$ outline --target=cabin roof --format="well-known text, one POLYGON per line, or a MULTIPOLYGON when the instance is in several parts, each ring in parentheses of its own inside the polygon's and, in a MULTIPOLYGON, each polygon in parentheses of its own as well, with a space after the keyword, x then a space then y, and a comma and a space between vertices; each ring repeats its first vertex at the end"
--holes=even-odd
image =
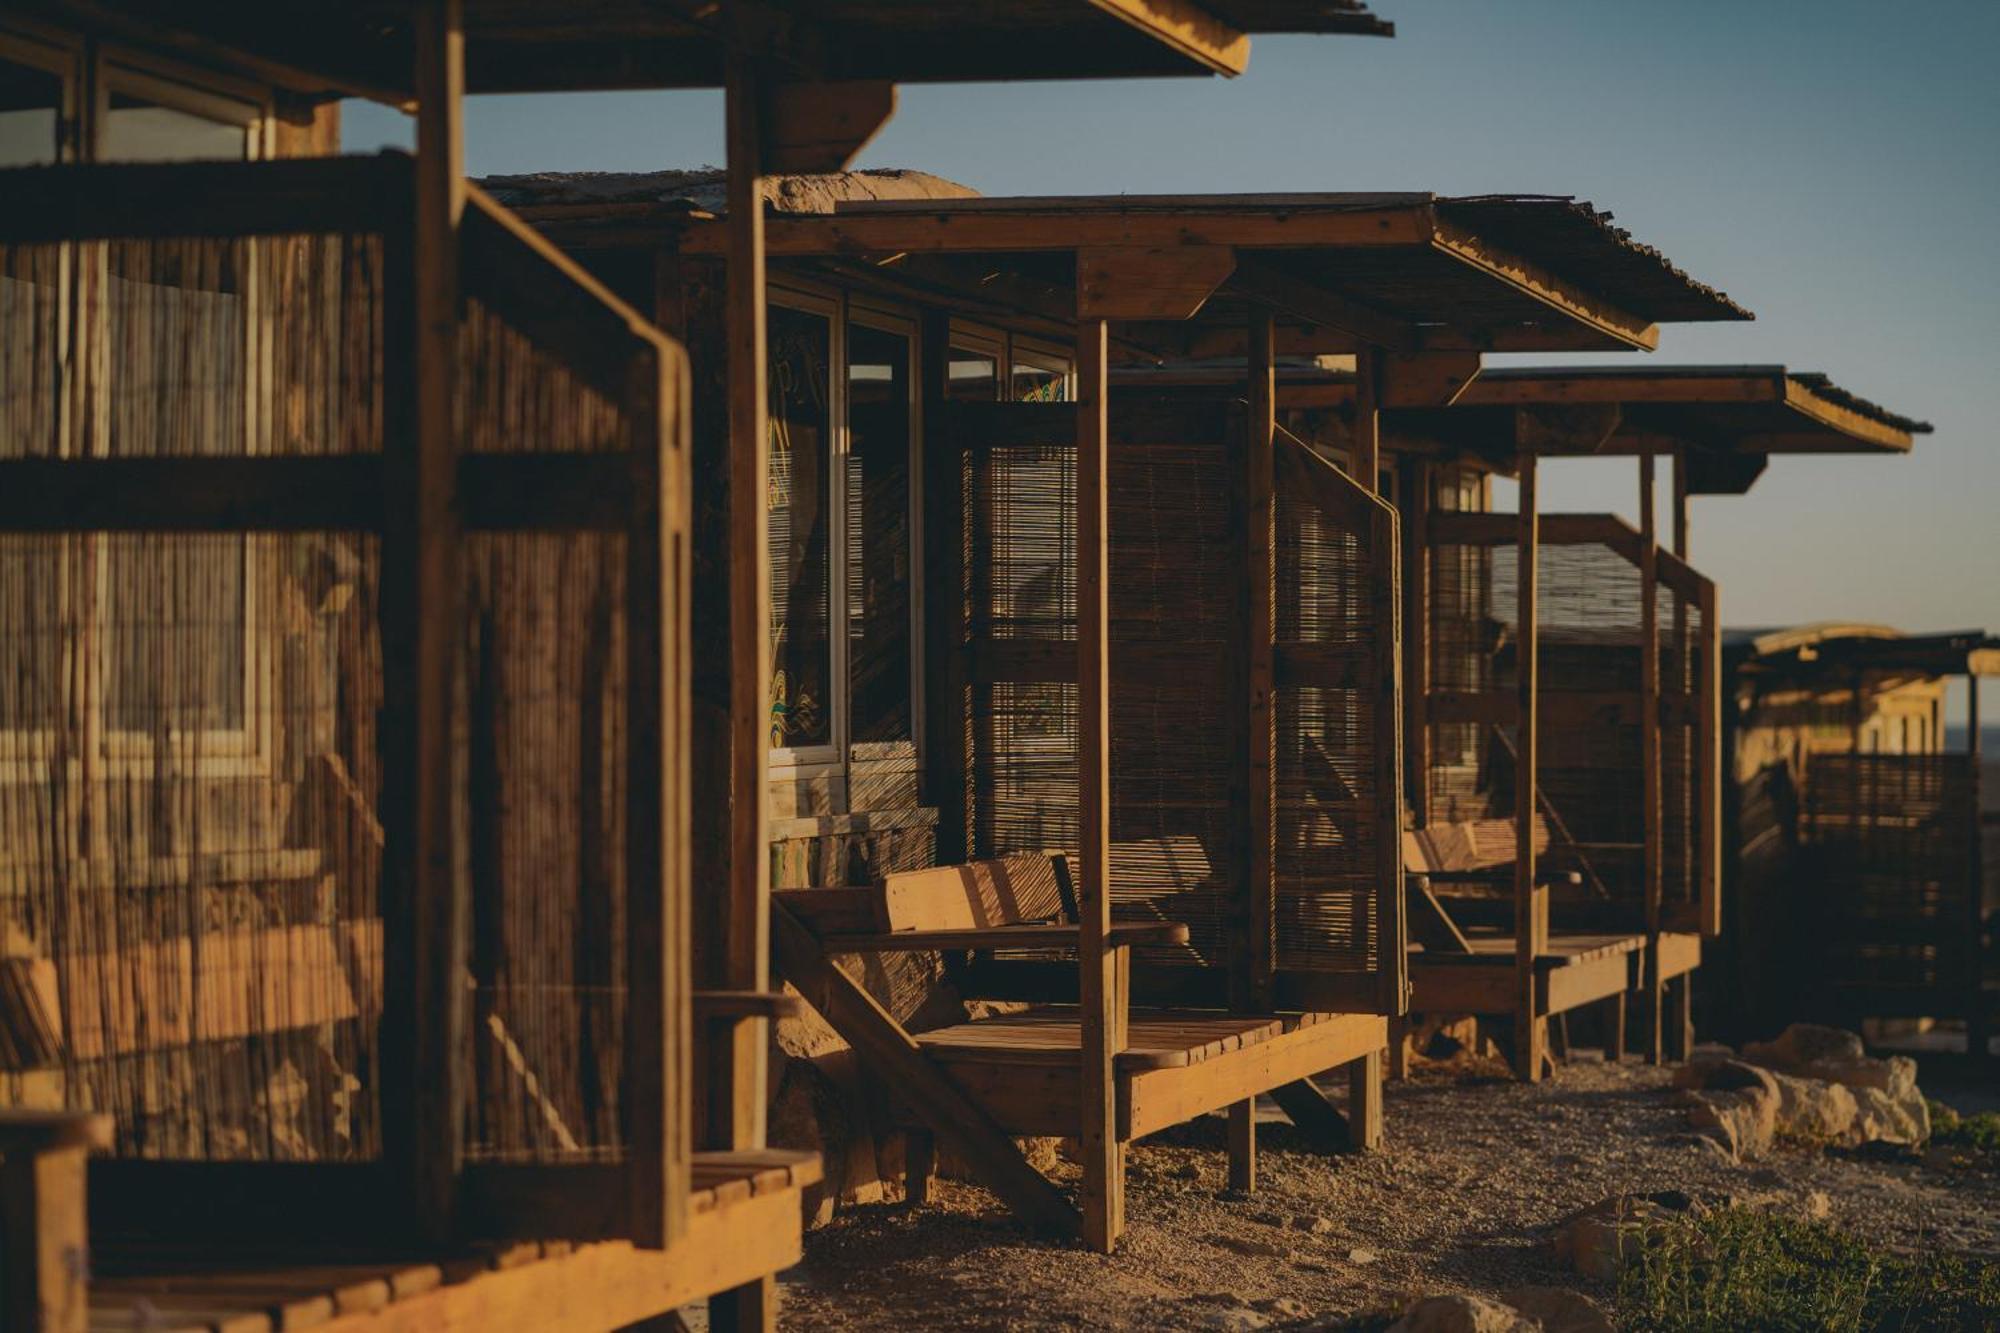
MULTIPOLYGON (((774 260, 901 291, 907 298, 956 305, 955 296, 1074 319, 1080 259, 1158 264, 1160 284, 1184 283, 1191 294, 1187 307, 1172 313, 1089 310, 1119 321, 1113 332, 1156 359, 1182 356, 1232 337, 1239 352, 1252 303, 1274 310, 1284 344, 1335 353, 1366 345, 1399 350, 1624 350, 1656 346, 1659 322, 1750 319, 1747 309, 1687 275, 1587 204, 1541 196, 1453 199, 1424 193, 1027 197, 879 190, 867 181, 798 209, 776 196, 766 227, 766 251, 774 260)), ((689 254, 726 255, 727 229, 714 202, 715 177, 691 182, 675 176, 609 198, 579 199, 559 176, 496 183, 507 200, 563 243, 574 247, 672 245, 689 254)), ((1127 276, 1128 291, 1151 281, 1127 276)))
MULTIPOLYGON (((726 46, 748 51, 782 77, 801 80, 963 81, 1236 74, 1246 67, 1252 35, 1282 33, 1392 36, 1395 30, 1358 0, 985 0, 738 0, 726 5, 678 0, 464 0, 467 88, 474 93, 722 86, 726 46)), ((229 0, 182 0, 169 7, 146 0, 20 0, 24 13, 146 43, 166 45, 193 59, 209 53, 254 61, 279 82, 300 92, 406 100, 414 61, 409 0, 296 0, 258 7, 229 0)))
POLYGON ((1909 635, 1881 624, 1846 622, 1815 622, 1797 626, 1771 629, 1725 629, 1722 636, 1723 652, 1737 670, 1794 677, 1820 673, 1843 674, 1858 670, 1939 676, 1965 674, 2000 677, 2000 638, 1978 629, 1909 635))

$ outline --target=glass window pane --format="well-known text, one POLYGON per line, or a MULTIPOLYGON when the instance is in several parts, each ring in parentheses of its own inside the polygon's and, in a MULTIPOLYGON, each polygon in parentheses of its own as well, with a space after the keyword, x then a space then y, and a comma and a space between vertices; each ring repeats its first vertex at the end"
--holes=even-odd
POLYGON ((157 104, 139 95, 113 89, 99 153, 102 161, 157 162, 203 159, 243 160, 249 156, 249 130, 244 126, 157 104))
POLYGON ((913 740, 911 701, 910 342, 907 336, 851 323, 848 334, 850 450, 847 466, 847 565, 851 734, 853 742, 888 742, 913 740))
POLYGON ((118 534, 106 538, 106 606, 100 622, 110 651, 106 669, 106 719, 109 730, 149 735, 234 730, 244 727, 247 636, 245 591, 246 557, 244 539, 238 535, 148 536, 118 534))
POLYGON ((1019 402, 1061 402, 1069 400, 1067 373, 1063 370, 1016 361, 1011 372, 1012 400, 1019 402))
POLYGON ((954 346, 950 350, 947 399, 973 401, 996 401, 999 395, 999 369, 997 359, 990 354, 954 346))
POLYGON ((769 310, 769 486, 767 498, 771 568, 772 634, 771 734, 773 746, 796 747, 831 744, 830 521, 830 320, 822 315, 776 306, 769 310))
POLYGON ((62 79, 54 73, 0 59, 0 168, 48 164, 56 161, 62 96, 62 79))

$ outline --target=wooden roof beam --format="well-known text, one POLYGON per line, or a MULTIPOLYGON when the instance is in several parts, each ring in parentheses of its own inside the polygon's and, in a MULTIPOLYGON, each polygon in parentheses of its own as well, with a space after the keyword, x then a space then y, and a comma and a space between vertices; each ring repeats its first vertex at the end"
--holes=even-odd
MULTIPOLYGON (((776 258, 834 254, 881 255, 909 252, 1011 253, 1105 247, 1136 248, 1194 245, 1276 248, 1418 246, 1430 239, 1426 209, 1395 208, 1313 213, 1214 211, 1017 210, 993 206, 1007 201, 942 201, 935 212, 909 207, 859 207, 828 214, 775 216, 767 223, 767 254, 776 258)), ((684 254, 727 254, 726 231, 719 222, 703 221, 692 223, 683 242, 684 254)))
POLYGON ((1250 51, 1250 37, 1189 0, 1088 0, 1095 8, 1133 27, 1215 73, 1231 78, 1247 69, 1250 51))
POLYGON ((1486 273, 1527 297, 1635 349, 1652 351, 1658 345, 1658 326, 1572 284, 1536 264, 1486 244, 1476 234, 1440 218, 1433 219, 1432 247, 1486 273))
POLYGON ((1529 405, 1559 403, 1642 403, 1735 404, 1779 401, 1781 394, 1771 375, 1662 377, 1641 372, 1630 375, 1537 375, 1533 377, 1514 377, 1503 374, 1481 379, 1460 401, 1466 405, 1529 405))
POLYGON ((1400 353, 1415 353, 1420 345, 1420 335, 1414 324, 1353 300, 1333 290, 1299 276, 1265 258, 1239 254, 1236 268, 1227 285, 1232 291, 1284 314, 1311 324, 1344 332, 1368 345, 1400 353))
POLYGON ((1515 407, 1515 442, 1520 451, 1540 456, 1588 456, 1596 454, 1616 432, 1622 419, 1622 409, 1614 403, 1528 406, 1515 407))
POLYGON ((1076 316, 1085 319, 1130 320, 1182 320, 1192 317, 1237 267, 1237 257, 1231 248, 1185 245, 1157 247, 1089 247, 1077 251, 1076 316))
POLYGON ((781 82, 771 89, 763 119, 765 166, 773 173, 825 174, 844 171, 894 114, 897 104, 897 87, 884 79, 830 83, 812 82, 781 82))
MULTIPOLYGON (((1783 401, 1788 408, 1811 421, 1862 443, 1884 449, 1906 452, 1911 448, 1912 438, 1908 432, 1821 397, 1805 385, 1786 376, 1783 382, 1783 401)), ((1780 444, 1769 447, 1768 452, 1826 451, 1823 438, 1816 449, 1792 449, 1780 444)), ((1789 437, 1782 434, 1763 438, 1782 441, 1789 437)))

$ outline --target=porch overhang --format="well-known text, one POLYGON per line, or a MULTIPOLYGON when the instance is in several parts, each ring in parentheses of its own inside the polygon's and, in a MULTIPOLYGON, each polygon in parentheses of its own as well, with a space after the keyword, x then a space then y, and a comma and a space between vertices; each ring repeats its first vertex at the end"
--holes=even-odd
MULTIPOLYGON (((720 87, 729 51, 750 55, 780 80, 802 82, 899 82, 1235 75, 1247 66, 1252 34, 1279 33, 1392 36, 1394 29, 1358 0, 1059 0, 1022 7, 977 0, 938 0, 923 6, 880 6, 825 0, 789 4, 744 0, 718 5, 685 0, 589 7, 586 13, 565 0, 468 0, 464 7, 467 91, 475 93, 720 87)), ((20 15, 112 34, 200 59, 224 55, 307 97, 361 96, 399 104, 413 97, 413 6, 406 0, 308 0, 277 6, 251 6, 224 0, 187 0, 170 8, 134 0, 25 0, 20 15)))

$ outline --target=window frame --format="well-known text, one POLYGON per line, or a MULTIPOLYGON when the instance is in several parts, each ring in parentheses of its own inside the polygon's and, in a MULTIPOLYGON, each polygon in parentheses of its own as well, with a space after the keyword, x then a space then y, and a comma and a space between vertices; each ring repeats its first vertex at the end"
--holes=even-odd
MULTIPOLYGON (((111 44, 9 25, 0 28, 0 57, 55 73, 64 84, 57 162, 104 162, 112 91, 128 91, 161 106, 245 130, 245 161, 269 157, 276 101, 270 89, 111 44)), ((150 733, 112 729, 108 710, 110 534, 84 534, 64 543, 57 579, 60 617, 76 616, 79 630, 61 654, 59 712, 81 736, 80 753, 69 760, 107 779, 145 779, 157 772, 159 760, 150 733)), ((273 771, 277 657, 258 599, 263 577, 276 560, 271 538, 244 533, 242 726, 169 733, 179 771, 198 778, 260 777, 273 771)), ((77 246, 62 246, 57 340, 66 353, 56 457, 108 457, 108 397, 111 365, 103 318, 91 318, 83 292, 86 276, 103 291, 109 282, 109 254, 99 245, 80 260, 77 246)), ((270 347, 253 261, 244 274, 244 448, 250 455, 267 452, 265 405, 271 382, 270 347)), ((49 729, 0 729, 0 782, 47 781, 49 729)))

